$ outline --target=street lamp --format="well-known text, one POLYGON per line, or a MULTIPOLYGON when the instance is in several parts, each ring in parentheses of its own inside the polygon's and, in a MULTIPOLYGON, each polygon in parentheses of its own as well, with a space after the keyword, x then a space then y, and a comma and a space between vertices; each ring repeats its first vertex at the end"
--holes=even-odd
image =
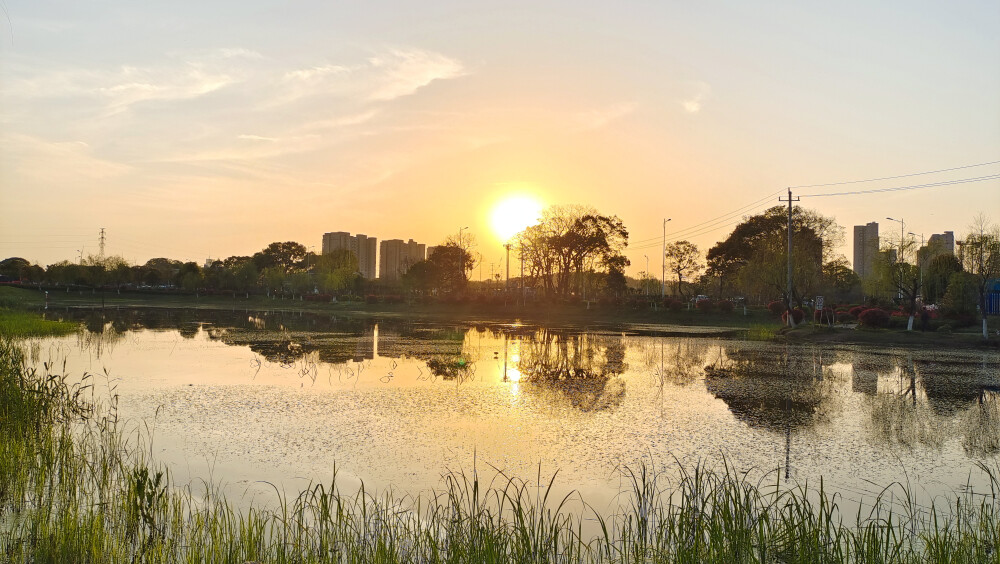
POLYGON ((663 220, 663 240, 661 257, 662 261, 661 280, 661 299, 665 299, 665 235, 666 223, 670 221, 673 218, 667 218, 663 220))

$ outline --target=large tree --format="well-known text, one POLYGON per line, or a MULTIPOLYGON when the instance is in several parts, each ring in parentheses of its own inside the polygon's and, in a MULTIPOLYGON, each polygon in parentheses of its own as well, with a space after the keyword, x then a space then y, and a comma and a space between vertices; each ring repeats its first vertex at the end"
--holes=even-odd
POLYGON ((825 262, 836 258, 832 253, 842 237, 843 230, 835 221, 810 210, 794 207, 792 211, 793 259, 793 286, 791 294, 787 288, 787 241, 788 221, 787 208, 775 206, 760 214, 745 218, 726 239, 716 244, 707 252, 707 274, 720 279, 720 287, 732 290, 739 287, 745 295, 765 299, 776 294, 781 296, 789 309, 793 301, 801 305, 803 298, 815 291, 822 279, 822 267, 825 262))
POLYGON ((668 270, 677 277, 677 290, 683 300, 687 298, 683 290, 684 278, 694 278, 704 267, 701 258, 701 254, 696 245, 685 240, 681 240, 666 246, 665 257, 668 270))
POLYGON ((990 223, 984 215, 979 215, 973 222, 960 248, 960 257, 964 270, 975 278, 976 289, 978 293, 979 305, 982 321, 982 333, 984 339, 988 337, 987 312, 986 298, 990 287, 989 282, 1000 277, 1000 228, 996 225, 990 223))
MULTIPOLYGON (((420 277, 430 276, 433 286, 442 292, 451 293, 464 291, 468 283, 467 273, 474 268, 476 263, 473 255, 456 241, 450 239, 446 244, 437 246, 425 262, 429 264, 425 267, 421 266, 420 277)), ((422 263, 418 262, 414 265, 410 269, 422 263)))
POLYGON ((262 271, 267 268, 277 267, 286 273, 296 270, 305 266, 303 260, 307 254, 307 250, 305 246, 299 243, 290 241, 286 242, 273 242, 260 252, 254 254, 252 258, 258 270, 262 271))
POLYGON ((586 273, 600 270, 611 274, 629 264, 622 252, 627 245, 628 233, 621 220, 615 216, 602 215, 591 209, 578 206, 553 206, 543 212, 541 221, 537 225, 528 227, 516 236, 514 247, 524 262, 527 274, 535 285, 540 285, 547 293, 565 296, 582 290, 586 273))

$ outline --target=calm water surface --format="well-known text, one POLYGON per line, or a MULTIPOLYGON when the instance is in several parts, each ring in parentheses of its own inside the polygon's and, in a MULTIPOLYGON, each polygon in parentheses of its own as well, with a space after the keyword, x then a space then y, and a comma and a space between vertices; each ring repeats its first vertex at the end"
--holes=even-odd
POLYGON ((666 469, 725 458, 738 470, 816 484, 839 491, 848 507, 895 481, 908 482, 927 498, 982 483, 976 464, 994 464, 1000 448, 1000 353, 988 351, 912 350, 848 346, 790 346, 711 337, 664 336, 647 329, 599 330, 495 324, 449 324, 343 319, 294 313, 123 310, 101 312, 59 312, 51 315, 81 319, 87 328, 74 336, 39 341, 32 349, 35 362, 52 361, 72 374, 96 373, 106 398, 112 389, 130 429, 153 432, 152 452, 182 481, 208 478, 253 495, 270 489, 263 480, 295 493, 311 481, 329 481, 336 466, 340 486, 347 490, 359 483, 413 494, 439 486, 442 471, 478 469, 492 476, 492 467, 519 477, 549 476, 557 470, 560 487, 577 489, 593 505, 611 504, 622 482, 616 469, 645 458, 666 469))

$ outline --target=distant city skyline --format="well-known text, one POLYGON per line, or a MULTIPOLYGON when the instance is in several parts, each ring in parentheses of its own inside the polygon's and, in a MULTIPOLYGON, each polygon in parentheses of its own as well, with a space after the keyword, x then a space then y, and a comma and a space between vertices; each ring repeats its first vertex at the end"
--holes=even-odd
POLYGON ((0 35, 0 258, 20 256, 43 265, 98 252, 98 230, 107 230, 106 253, 139 263, 158 256, 201 262, 207 257, 253 254, 273 241, 297 241, 309 246, 332 226, 349 233, 381 233, 436 245, 460 230, 475 235, 484 263, 501 263, 507 223, 494 213, 518 195, 541 205, 583 205, 622 219, 630 232, 628 273, 658 271, 663 219, 668 241, 690 240, 704 253, 745 216, 774 206, 790 185, 802 206, 834 219, 847 230, 838 251, 851 258, 850 228, 884 216, 905 218, 907 232, 961 234, 981 210, 1000 223, 1000 36, 1000 3, 983 1, 938 3, 870 2, 748 4, 731 0, 718 3, 495 2, 365 3, 243 1, 142 3, 114 0, 76 5, 49 0, 6 0, 7 25, 0 35))

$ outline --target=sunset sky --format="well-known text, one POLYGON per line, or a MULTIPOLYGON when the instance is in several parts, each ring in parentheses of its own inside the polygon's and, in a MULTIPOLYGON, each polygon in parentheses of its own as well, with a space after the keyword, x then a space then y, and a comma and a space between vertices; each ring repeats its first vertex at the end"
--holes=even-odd
MULTIPOLYGON (((996 2, 550 2, 396 2, 176 1, 172 2, 5 0, 0 38, 0 258, 19 255, 44 265, 96 252, 100 227, 107 231, 107 252, 140 263, 159 256, 188 260, 251 254, 273 241, 296 240, 319 251, 323 232, 342 231, 435 244, 464 227, 475 236, 486 274, 503 253, 490 221, 494 206, 515 195, 553 204, 583 204, 620 217, 630 231, 630 275, 649 267, 658 276, 663 217, 669 217, 667 240, 688 239, 704 250, 728 234, 741 215, 776 205, 785 188, 895 176, 1000 161, 1000 3, 996 2)), ((837 219, 847 230, 843 253, 850 258, 851 226, 877 220, 886 234, 900 231, 886 216, 902 218, 914 233, 962 232, 979 211, 1000 222, 1000 162, 934 174, 793 190, 799 195, 919 185, 986 176, 986 181, 862 195, 803 198, 801 204, 837 219)))

